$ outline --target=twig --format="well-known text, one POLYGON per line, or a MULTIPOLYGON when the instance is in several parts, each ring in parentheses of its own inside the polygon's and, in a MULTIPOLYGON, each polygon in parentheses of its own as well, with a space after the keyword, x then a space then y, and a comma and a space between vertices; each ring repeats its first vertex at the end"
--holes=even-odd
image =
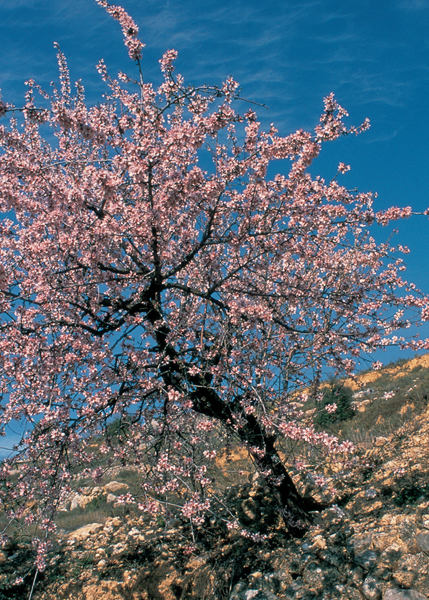
POLYGON ((40 570, 36 568, 36 570, 32 585, 30 593, 28 600, 31 600, 35 586, 36 581, 39 571, 40 570))

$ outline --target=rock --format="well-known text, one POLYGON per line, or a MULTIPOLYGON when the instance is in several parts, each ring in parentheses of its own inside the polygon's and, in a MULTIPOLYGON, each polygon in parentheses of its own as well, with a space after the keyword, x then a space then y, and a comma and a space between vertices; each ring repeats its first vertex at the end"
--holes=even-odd
POLYGON ((74 493, 62 507, 63 509, 74 510, 78 508, 84 509, 90 503, 96 498, 102 494, 102 489, 97 486, 92 488, 90 487, 85 487, 81 488, 80 492, 74 493))
POLYGON ((377 447, 383 447, 389 442, 388 438, 379 436, 375 439, 374 444, 377 447))
POLYGON ((323 596, 323 600, 362 600, 363 598, 362 593, 356 589, 349 586, 338 585, 333 587, 333 592, 336 595, 329 594, 323 596))
POLYGON ((104 524, 100 523, 93 523, 84 526, 70 533, 68 536, 69 541, 73 540, 77 542, 81 542, 87 539, 87 538, 96 534, 104 529, 104 524))
POLYGON ((394 530, 390 531, 385 532, 385 531, 377 533, 372 536, 372 544, 371 542, 372 549, 382 552, 393 544, 397 542, 397 535, 394 530))
POLYGON ((108 552, 111 557, 113 557, 117 558, 125 554, 129 551, 129 548, 126 543, 122 542, 120 542, 111 546, 110 545, 108 552))
POLYGON ((392 589, 387 589, 383 596, 383 600, 427 600, 427 597, 420 593, 414 590, 392 589))
POLYGON ((396 569, 393 574, 393 580, 396 585, 406 588, 416 588, 421 592, 429 596, 429 559, 427 555, 420 552, 419 554, 413 555, 408 554, 402 557, 398 562, 396 566, 396 569))
MULTIPOLYGON (((100 583, 90 584, 82 587, 82 595, 79 596, 79 600, 94 600, 98 599, 109 600, 122 600, 124 597, 122 593, 121 584, 116 581, 111 580, 107 580, 100 583)), ((70 598, 75 598, 75 596, 70 596, 70 598)))
POLYGON ((113 493, 114 493, 121 490, 125 491, 129 489, 129 485, 125 483, 114 481, 112 481, 103 486, 103 488, 104 492, 113 493))
POLYGON ((303 575, 303 582, 312 589, 316 591, 320 591, 324 589, 326 581, 326 576, 324 571, 317 562, 311 562, 305 567, 303 575))
POLYGON ((382 589, 382 583, 376 578, 370 575, 364 580, 362 588, 365 596, 368 600, 377 600, 381 597, 382 589))
POLYGON ((370 548, 374 535, 371 533, 365 533, 361 534, 356 534, 352 536, 349 543, 352 548, 356 554, 364 551, 370 548))
POLYGON ((373 569, 376 565, 378 556, 377 552, 373 550, 366 550, 361 552, 355 556, 355 561, 358 565, 363 567, 369 570, 373 569))
POLYGON ((327 544, 326 541, 322 535, 317 535, 314 537, 312 549, 313 548, 325 549, 327 548, 327 544))
POLYGON ((114 517, 114 518, 106 520, 104 527, 105 531, 108 533, 112 532, 115 529, 119 527, 123 524, 121 519, 118 517, 114 517))
POLYGON ((260 511, 257 502, 251 496, 242 502, 241 507, 242 514, 241 516, 243 523, 248 524, 252 523, 258 520, 260 516, 260 511))
POLYGON ((399 536, 402 541, 407 545, 410 551, 415 551, 416 540, 417 526, 414 519, 415 518, 405 517, 402 521, 399 527, 399 536))
POLYGON ((239 592, 230 596, 230 600, 278 600, 278 596, 269 591, 263 590, 250 589, 245 591, 239 592))
POLYGON ((298 595, 301 596, 300 592, 302 592, 303 588, 302 581, 301 581, 295 580, 297 581, 292 582, 285 591, 286 597, 287 598, 293 599, 298 597, 298 595))
POLYGON ((362 507, 361 510, 362 513, 367 514, 374 513, 381 510, 383 507, 383 503, 380 501, 375 501, 377 502, 372 502, 366 506, 362 507))
MULTIPOLYGON (((313 514, 312 527, 301 539, 289 539, 277 525, 282 519, 267 493, 264 481, 257 478, 245 485, 231 487, 229 499, 235 515, 249 523, 249 530, 268 534, 268 539, 258 544, 242 538, 238 530, 232 536, 219 527, 220 517, 210 523, 209 538, 204 538, 205 527, 196 528, 194 545, 190 539, 189 525, 175 515, 153 518, 132 508, 126 516, 107 519, 104 525, 95 522, 69 534, 62 532, 58 538, 63 564, 56 585, 40 581, 47 587, 35 589, 34 600, 207 600, 223 597, 235 600, 429 600, 429 501, 416 498, 405 507, 395 506, 391 499, 403 489, 425 489, 429 478, 429 410, 417 433, 389 439, 385 445, 372 449, 359 459, 348 483, 338 485, 341 509, 335 506, 313 514), (399 466, 414 474, 409 483, 395 474, 399 466), (359 463, 368 465, 369 478, 363 479, 359 463)), ((83 488, 73 495, 79 507, 100 496, 109 503, 108 511, 129 486, 113 480, 101 488, 83 488)), ((4 548, 0 558, 2 574, 9 562, 12 570, 18 563, 9 559, 14 551, 4 548)), ((295 483, 304 485, 300 474, 295 483)))
POLYGON ((416 539, 417 545, 419 546, 420 550, 426 554, 429 554, 429 533, 426 533, 422 532, 417 534, 416 539))
POLYGON ((393 543, 384 550, 381 554, 378 563, 379 567, 384 567, 392 570, 403 555, 406 551, 405 547, 397 543, 393 543))

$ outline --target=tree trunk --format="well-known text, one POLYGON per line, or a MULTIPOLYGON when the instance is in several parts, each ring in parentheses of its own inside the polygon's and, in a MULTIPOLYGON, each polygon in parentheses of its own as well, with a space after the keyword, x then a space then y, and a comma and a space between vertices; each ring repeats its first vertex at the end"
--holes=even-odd
MULTIPOLYGON (((234 426, 234 412, 241 412, 240 398, 236 398, 234 402, 228 403, 223 401, 218 394, 211 386, 211 375, 190 375, 188 366, 182 362, 174 348, 168 344, 167 337, 170 330, 167 326, 163 325, 156 330, 156 338, 159 348, 170 360, 160 368, 160 372, 165 384, 181 391, 190 384, 194 389, 189 395, 194 410, 198 413, 220 421, 223 425, 239 437, 241 442, 249 451, 258 470, 265 478, 266 482, 274 497, 278 499, 279 508, 283 512, 288 529, 292 535, 300 537, 305 533, 311 521, 310 510, 320 510, 327 506, 318 502, 311 498, 301 496, 282 462, 280 457, 275 447, 276 436, 267 435, 253 414, 242 415, 245 420, 245 424, 239 427, 234 426)), ((153 324, 163 316, 155 306, 153 302, 160 290, 155 284, 145 310, 148 318, 153 324)))
POLYGON ((296 537, 300 537, 305 534, 311 521, 310 511, 316 511, 325 508, 329 505, 320 503, 310 497, 304 497, 300 495, 291 477, 288 473, 275 447, 276 436, 266 434, 254 416, 250 414, 245 416, 246 422, 241 428, 233 428, 232 424, 234 420, 231 408, 221 400, 214 390, 201 387, 190 396, 193 402, 194 411, 216 419, 220 421, 237 435, 244 446, 249 450, 255 465, 264 478, 273 495, 277 500, 286 522, 289 532, 296 537))

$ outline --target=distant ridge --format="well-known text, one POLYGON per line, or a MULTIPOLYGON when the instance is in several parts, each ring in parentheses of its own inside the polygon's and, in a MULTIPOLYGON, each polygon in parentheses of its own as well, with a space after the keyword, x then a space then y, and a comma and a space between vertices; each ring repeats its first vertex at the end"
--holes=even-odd
POLYGON ((390 364, 377 371, 374 370, 360 374, 357 374, 356 381, 350 378, 345 381, 346 385, 352 389, 356 390, 363 386, 376 381, 384 375, 391 374, 394 379, 402 377, 417 367, 429 368, 429 353, 403 362, 400 359, 399 363, 390 364))

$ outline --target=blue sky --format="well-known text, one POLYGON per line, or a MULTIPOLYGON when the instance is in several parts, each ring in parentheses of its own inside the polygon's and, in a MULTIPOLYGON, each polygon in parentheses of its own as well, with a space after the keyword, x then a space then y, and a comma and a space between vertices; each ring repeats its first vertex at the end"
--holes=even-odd
MULTIPOLYGON (((258 117, 267 128, 272 121, 282 134, 315 127, 322 110, 322 99, 332 91, 350 114, 349 123, 359 125, 367 116, 371 121, 372 129, 357 138, 351 137, 326 146, 311 171, 327 178, 333 176, 340 161, 353 167, 341 180, 350 188, 378 192, 377 208, 412 205, 417 211, 429 207, 429 154, 428 149, 429 113, 429 0, 361 0, 357 1, 317 0, 123 0, 121 4, 140 26, 140 37, 147 45, 142 56, 145 80, 159 81, 158 60, 166 49, 175 48, 179 53, 177 69, 192 84, 219 83, 231 74, 241 85, 244 97, 267 105, 270 110, 258 109, 258 117)), ((121 70, 132 74, 134 68, 123 45, 120 27, 92 0, 1 0, 0 5, 0 85, 3 100, 20 106, 25 91, 23 81, 32 77, 45 88, 58 77, 53 43, 58 41, 70 64, 72 80, 82 78, 90 101, 98 101, 104 89, 94 65, 103 57, 111 74, 121 70)), ((429 293, 429 220, 423 217, 415 217, 399 225, 398 241, 410 247, 408 278, 429 293)), ((380 239, 384 238, 387 230, 380 230, 380 239)))

